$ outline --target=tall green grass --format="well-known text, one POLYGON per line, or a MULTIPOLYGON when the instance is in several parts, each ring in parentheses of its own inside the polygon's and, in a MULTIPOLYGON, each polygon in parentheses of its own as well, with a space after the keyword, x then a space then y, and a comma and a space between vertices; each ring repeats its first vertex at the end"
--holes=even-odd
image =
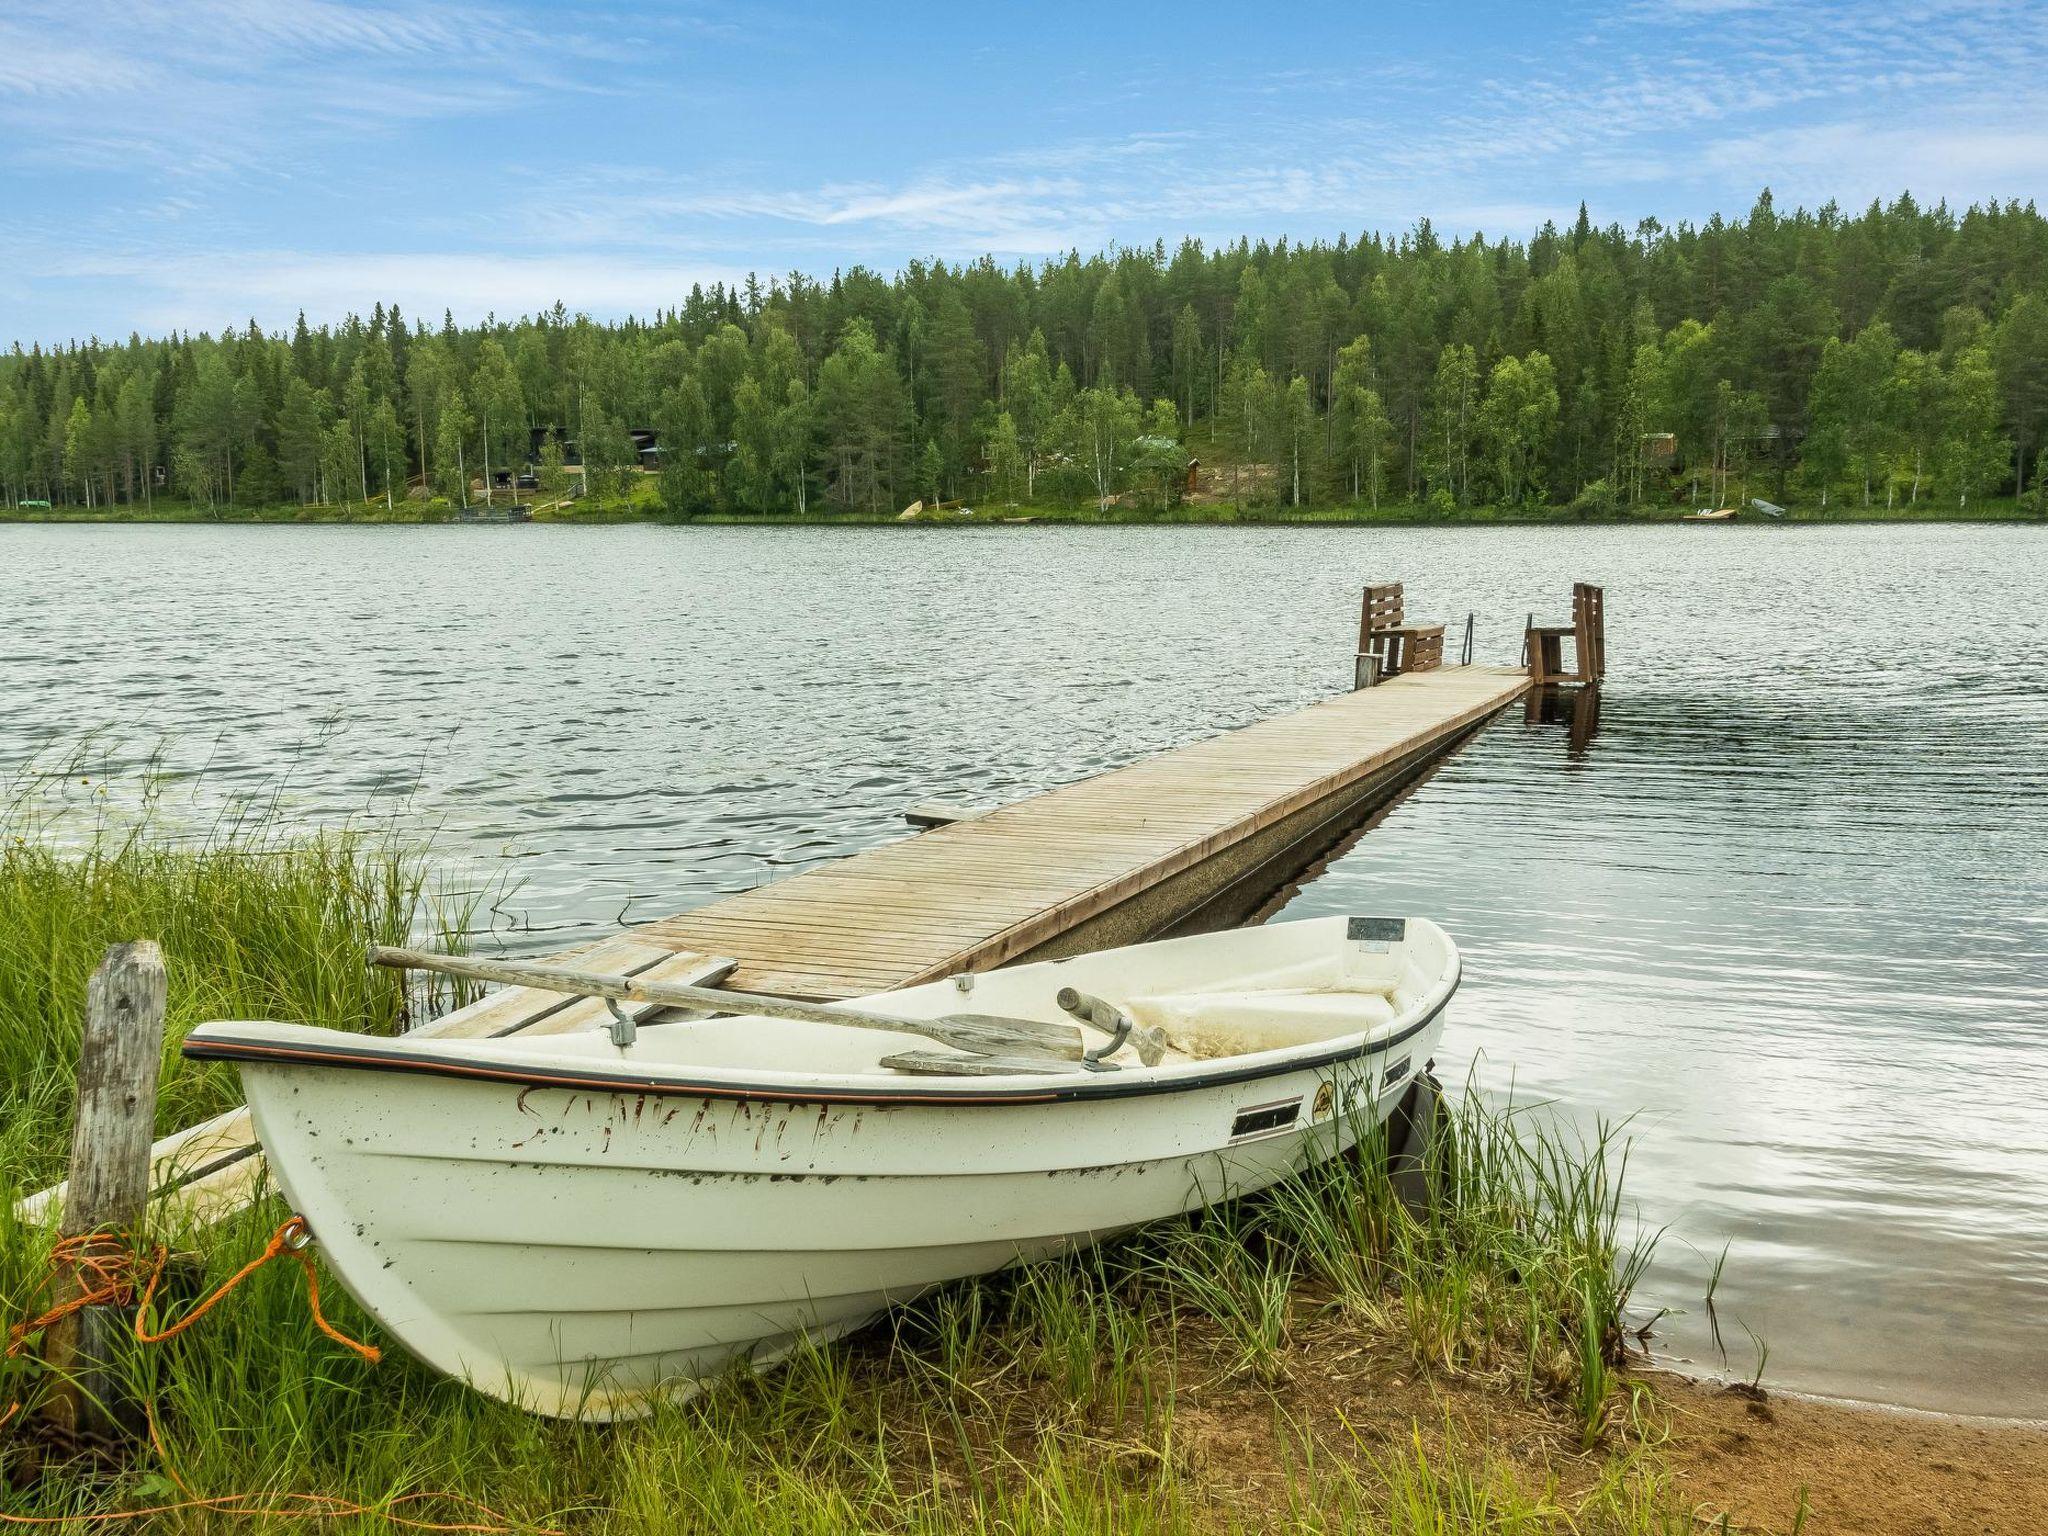
POLYGON ((475 899, 436 879, 424 848, 396 830, 357 826, 307 833, 289 828, 275 799, 251 801, 193 827, 176 824, 167 811, 160 776, 148 766, 110 788, 82 756, 0 786, 0 1184, 36 1189, 57 1179, 66 1155, 86 983, 110 943, 153 938, 163 947, 169 976, 169 1002, 158 1108, 159 1134, 202 1120, 240 1102, 233 1070, 183 1062, 176 1047, 193 1024, 215 1018, 269 1018, 389 1034, 413 1013, 439 1008, 448 995, 365 965, 364 945, 427 938, 444 947, 460 945, 475 899))
MULTIPOLYGON (((1453 1426, 1383 1442, 1312 1408, 1325 1387, 1307 1337, 1388 1351, 1446 1379, 1475 1375, 1509 1389, 1525 1377, 1516 1361, 1581 1323, 1575 1314, 1533 1323, 1510 1306, 1515 1258, 1583 1278, 1601 1250, 1542 1254, 1577 1219, 1533 1183, 1418 1219, 1401 1210, 1372 1156, 1329 1164, 1268 1194, 1153 1227, 1112 1245, 944 1288, 843 1345, 806 1348, 763 1377, 741 1371, 639 1423, 598 1427, 536 1419, 432 1374, 395 1349, 371 1368, 319 1336, 307 1318, 300 1274, 288 1264, 265 1268, 195 1329, 130 1361, 133 1394, 152 1404, 166 1459, 144 1450, 113 1472, 77 1464, 38 1469, 0 1433, 0 1508, 12 1513, 95 1514, 178 1497, 167 1468, 198 1493, 276 1496, 312 1490, 376 1506, 431 1491, 481 1501, 517 1527, 599 1532, 1099 1532, 1372 1531, 1429 1536, 1687 1531, 1640 1435, 1603 1425, 1592 1484, 1567 1495, 1552 1474, 1508 1463, 1453 1426), (1475 1319, 1453 1364, 1444 1364, 1440 1284, 1408 1268, 1431 1253, 1468 1271, 1458 1294, 1504 1293, 1493 1340, 1475 1319), (1224 1412, 1243 1436, 1273 1438, 1283 1492, 1248 1493, 1247 1468, 1195 1449, 1188 1423, 1224 1412), (1381 1249, 1370 1270, 1332 1245, 1328 1232, 1363 1206, 1380 1213, 1381 1249), (1400 1297, 1411 1280, 1428 1286, 1430 1307, 1412 1314, 1400 1297)), ((282 1214, 273 1201, 210 1231, 168 1235, 203 1258, 184 1295, 215 1285, 260 1244, 282 1214)), ((15 1227, 0 1213, 0 1308, 20 1316, 39 1279, 48 1235, 15 1227)), ((1583 1444, 1571 1391, 1538 1384, 1529 1413, 1566 1448, 1583 1444)), ((222 1529, 222 1516, 165 1515, 149 1528, 181 1533, 222 1529)), ((339 1294, 328 1308, 343 1329, 376 1340, 371 1322, 339 1294)), ((1483 1133, 1500 1111, 1460 1108, 1461 1136, 1483 1133)), ((409 1516, 469 1519, 466 1502, 405 1508, 409 1516)), ((235 1529, 304 1529, 282 1514, 235 1521, 235 1529)), ((33 1389, 23 1369, 0 1372, 0 1395, 33 1389)), ((383 1529, 372 1516, 343 1529, 383 1529)))
POLYGON ((1418 1366, 1432 1371, 1493 1373, 1512 1380, 1526 1397, 1567 1405, 1589 1447, 1606 1431, 1624 1357, 1626 1308, 1655 1246, 1655 1236, 1635 1228, 1622 1196, 1627 1149, 1616 1127, 1602 1123, 1585 1135, 1538 1107, 1492 1102, 1469 1083, 1465 1095, 1441 1108, 1429 1177, 1436 1197, 1420 1212, 1405 1205, 1392 1177, 1384 1124, 1355 1124, 1356 1151, 1325 1159, 1259 1197, 1231 1204, 1163 1242, 1182 1291, 1243 1343, 1245 1364, 1256 1367, 1280 1349, 1286 1319, 1261 1300, 1275 1286, 1298 1296, 1302 1280, 1381 1335, 1401 1339, 1418 1366))

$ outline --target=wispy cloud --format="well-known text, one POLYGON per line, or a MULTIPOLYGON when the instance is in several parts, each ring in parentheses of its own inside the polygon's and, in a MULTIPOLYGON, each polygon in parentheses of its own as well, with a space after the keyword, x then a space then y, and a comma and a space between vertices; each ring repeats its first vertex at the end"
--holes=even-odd
POLYGON ((324 319, 366 313, 378 302, 397 303, 408 313, 432 318, 451 307, 465 322, 543 312, 559 300, 599 314, 647 313, 681 303, 693 283, 738 282, 745 271, 715 262, 623 259, 585 254, 511 254, 390 251, 340 256, 314 250, 238 250, 232 260, 140 252, 65 261, 59 274, 49 256, 42 276, 76 282, 118 281, 133 297, 137 325, 147 330, 218 330, 254 319, 266 329, 283 328, 300 309, 324 319))
POLYGON ((0 92, 46 103, 51 99, 141 88, 150 80, 150 71, 139 62, 38 23, 26 14, 16 17, 0 17, 0 92))
POLYGON ((2048 126, 2015 126, 2005 122, 1902 127, 1882 120, 1812 123, 1722 139, 1705 150, 1707 164, 1731 172, 1775 176, 1781 183, 1827 189, 1845 203, 1892 195, 1903 188, 1918 187, 1945 192, 1957 201, 2029 195, 2048 185, 2048 126))
POLYGON ((1206 121, 1116 135, 1100 133, 908 166, 898 178, 777 184, 758 176, 719 182, 649 167, 616 171, 613 185, 583 196, 558 235, 578 243, 720 248, 741 262, 746 238, 851 257, 1047 254, 1068 247, 1192 232, 1209 236, 1402 227, 1426 215, 1445 228, 1519 234, 1545 217, 1569 217, 1583 195, 1606 217, 1697 212, 1696 188, 1774 184, 1785 197, 1819 200, 1851 188, 1967 185, 1973 195, 2011 194, 2041 180, 2040 134, 1980 124, 1965 105, 1997 90, 2006 121, 2042 121, 2048 90, 2029 63, 2048 53, 2048 8, 2009 0, 1935 0, 1919 5, 1778 3, 1774 0, 1630 0, 1583 14, 1578 37, 1542 56, 1490 60, 1452 81, 1396 60, 1349 70, 1334 64, 1239 72, 1200 83, 1206 121), (1529 195, 1532 167, 1546 186, 1565 189, 1554 201, 1529 195), (1880 118, 1903 97, 1913 104, 1910 124, 1880 118))
POLYGON ((323 139, 374 134, 406 122, 468 116, 513 108, 539 84, 555 90, 582 88, 576 64, 626 61, 627 43, 567 27, 544 34, 514 14, 485 5, 361 5, 338 0, 184 0, 173 6, 130 0, 16 0, 0 25, 0 164, 101 169, 150 161, 164 172, 195 180, 261 164, 275 173, 296 149, 323 139), (53 98, 79 104, 53 114, 53 98))

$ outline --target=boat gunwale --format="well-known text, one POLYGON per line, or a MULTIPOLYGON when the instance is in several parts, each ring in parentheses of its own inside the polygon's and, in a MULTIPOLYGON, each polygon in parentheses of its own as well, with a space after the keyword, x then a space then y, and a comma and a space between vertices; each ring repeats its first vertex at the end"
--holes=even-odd
POLYGON ((1462 957, 1454 950, 1451 968, 1410 1022, 1385 1034, 1346 1037, 1343 1044, 1310 1053, 1302 1046, 1255 1054, 1247 1064, 1208 1072, 1074 1073, 1076 1081, 1025 1090, 893 1087, 873 1090, 820 1088, 794 1083, 704 1081, 619 1073, 616 1069, 524 1068, 511 1059, 481 1062, 424 1050, 392 1050, 389 1042, 279 1044, 243 1038, 188 1037, 181 1049, 189 1059, 324 1066, 340 1070, 384 1071, 575 1090, 791 1104, 846 1103, 873 1106, 1012 1106, 1131 1098, 1222 1087, 1331 1066, 1386 1053, 1426 1031, 1441 1016, 1462 980, 1462 957))

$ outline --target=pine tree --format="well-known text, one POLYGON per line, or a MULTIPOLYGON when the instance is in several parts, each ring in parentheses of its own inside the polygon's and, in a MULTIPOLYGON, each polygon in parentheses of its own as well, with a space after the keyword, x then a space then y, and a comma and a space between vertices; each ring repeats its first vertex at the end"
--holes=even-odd
POLYGON ((276 426, 276 457, 279 470, 302 504, 316 499, 325 420, 331 411, 323 409, 324 400, 303 378, 293 378, 287 385, 276 426))
POLYGON ((1174 318, 1171 339, 1171 368, 1174 388, 1181 405, 1182 424, 1188 431, 1193 429, 1195 417, 1195 393, 1198 382, 1204 373, 1204 352, 1200 322, 1192 304, 1184 304, 1174 318))

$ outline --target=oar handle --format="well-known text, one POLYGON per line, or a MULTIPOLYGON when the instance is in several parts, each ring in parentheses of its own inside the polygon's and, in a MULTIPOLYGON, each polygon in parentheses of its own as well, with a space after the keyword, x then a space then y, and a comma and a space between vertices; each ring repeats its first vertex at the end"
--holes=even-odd
POLYGON ((1163 1058, 1166 1042, 1164 1030, 1138 1025, 1125 1010, 1112 1003, 1069 986, 1060 989, 1056 996, 1057 1005, 1071 1016, 1086 1024, 1111 1034, 1111 1044, 1089 1054, 1095 1057, 1107 1057, 1129 1039, 1144 1066, 1154 1066, 1163 1058))
POLYGON ((902 1018, 850 1007, 581 970, 553 965, 494 960, 375 945, 367 953, 371 964, 393 968, 425 970, 477 980, 570 994, 737 1014, 753 1014, 819 1024, 922 1035, 964 1049, 986 1052, 997 1049, 1031 1050, 1066 1059, 1081 1059, 1086 1045, 1079 1031, 1067 1026, 1028 1020, 902 1018))

